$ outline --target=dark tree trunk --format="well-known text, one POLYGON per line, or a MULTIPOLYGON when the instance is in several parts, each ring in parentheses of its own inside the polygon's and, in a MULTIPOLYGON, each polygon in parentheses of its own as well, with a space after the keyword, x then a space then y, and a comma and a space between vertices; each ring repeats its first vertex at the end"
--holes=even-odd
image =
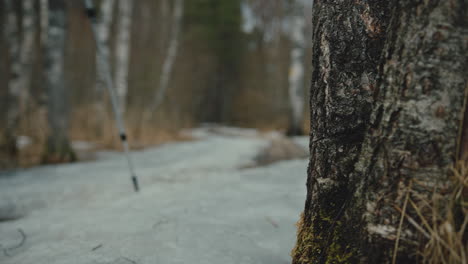
POLYGON ((46 57, 45 76, 47 88, 47 104, 49 131, 49 135, 43 159, 44 163, 55 163, 66 162, 75 160, 75 155, 71 147, 68 136, 69 116, 68 94, 65 86, 64 75, 64 59, 66 35, 66 23, 65 0, 49 0, 47 38, 45 55, 46 57))
MULTIPOLYGON (((467 2, 463 0, 447 1, 443 0, 423 1, 402 0, 396 1, 355 1, 324 0, 315 2, 313 24, 313 68, 311 92, 311 156, 308 172, 307 188, 308 192, 304 214, 299 225, 297 245, 292 254, 294 263, 391 263, 401 213, 394 208, 401 208, 408 185, 413 182, 413 190, 423 196, 428 195, 424 190, 447 182, 449 166, 456 160, 458 138, 467 81, 467 2)), ((405 221, 396 263, 414 263, 418 262, 417 249, 417 233, 405 221)))
POLYGON ((3 4, 5 9, 4 13, 3 34, 4 39, 8 41, 8 52, 10 64, 10 71, 8 77, 8 97, 6 111, 6 123, 3 129, 3 139, 0 143, 0 151, 2 155, 2 161, 0 161, 0 167, 13 167, 17 165, 18 151, 16 144, 16 140, 18 125, 20 114, 21 76, 20 51, 20 29, 18 26, 18 17, 14 3, 12 0, 6 0, 3 4))

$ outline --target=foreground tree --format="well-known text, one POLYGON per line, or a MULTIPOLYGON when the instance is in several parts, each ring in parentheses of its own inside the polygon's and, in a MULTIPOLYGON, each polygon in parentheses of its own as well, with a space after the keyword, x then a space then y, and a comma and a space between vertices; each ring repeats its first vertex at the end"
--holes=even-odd
POLYGON ((46 148, 43 159, 44 162, 65 162, 75 160, 75 156, 68 138, 69 114, 68 95, 64 80, 64 60, 66 37, 66 20, 65 1, 61 0, 49 0, 48 4, 49 8, 48 12, 47 39, 45 53, 45 75, 47 91, 47 106, 49 130, 49 135, 46 148))
MULTIPOLYGON (((427 197, 435 187, 447 184, 450 167, 462 151, 459 147, 467 82, 467 33, 466 0, 445 1, 441 0, 427 1, 346 1, 315 1, 313 19, 313 68, 311 92, 311 153, 307 184, 308 191, 304 214, 299 224, 297 244, 293 252, 293 263, 393 263, 417 263, 420 244, 418 233, 408 221, 401 221, 402 217, 399 209, 404 208, 407 192, 411 189, 411 197, 427 197), (397 239, 400 246, 394 247, 397 239)), ((419 219, 409 207, 404 213, 412 219, 419 219)))

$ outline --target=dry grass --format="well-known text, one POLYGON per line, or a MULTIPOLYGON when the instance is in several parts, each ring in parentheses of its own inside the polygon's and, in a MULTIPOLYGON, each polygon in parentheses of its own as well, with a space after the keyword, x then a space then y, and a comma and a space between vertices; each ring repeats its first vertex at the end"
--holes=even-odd
MULTIPOLYGON (((74 140, 81 140, 96 143, 99 149, 121 149, 121 144, 118 138, 118 132, 113 114, 109 112, 104 113, 103 121, 96 120, 96 115, 87 107, 74 110, 70 132, 70 137, 74 140)), ((168 142, 176 141, 189 140, 189 138, 180 135, 179 130, 182 127, 168 126, 169 120, 151 123, 141 123, 138 117, 142 113, 130 109, 126 117, 126 125, 130 146, 134 149, 139 149, 168 142)))
MULTIPOLYGON (((105 149, 121 150, 121 143, 119 139, 114 116, 109 107, 86 105, 79 106, 75 105, 70 117, 69 137, 73 141, 83 141, 92 143, 93 149, 79 150, 77 154, 79 159, 92 159, 95 151, 105 149)), ((129 141, 131 149, 140 149, 169 142, 192 140, 178 131, 195 126, 188 115, 178 115, 159 111, 151 121, 145 120, 142 114, 145 110, 138 107, 129 108, 125 117, 129 141)), ((47 122, 47 113, 45 107, 34 104, 28 107, 28 111, 23 114, 19 125, 18 136, 24 136, 30 139, 30 144, 23 147, 19 151, 16 165, 12 164, 5 167, 31 167, 41 163, 45 148, 48 133, 47 122)), ((255 128, 262 132, 279 131, 286 131, 288 127, 287 114, 274 119, 255 117, 244 125, 255 128)), ((304 124, 305 131, 309 131, 309 121, 305 117, 304 124)), ((4 167, 1 163, 0 167, 4 167)))
POLYGON ((26 145, 18 151, 18 167, 28 167, 40 164, 45 148, 47 133, 48 128, 44 125, 48 123, 47 122, 46 109, 39 107, 32 108, 31 106, 31 111, 20 120, 19 129, 19 135, 28 137, 30 140, 30 144, 26 145))
POLYGON ((283 160, 302 159, 308 157, 308 152, 304 148, 288 138, 284 137, 278 137, 270 140, 269 145, 263 149, 258 153, 254 159, 254 165, 249 167, 265 166, 283 160))
MULTIPOLYGON (((428 198, 424 197, 418 192, 410 188, 408 192, 409 210, 415 212, 415 218, 411 217, 406 208, 402 210, 402 215, 411 226, 423 237, 424 245, 419 253, 422 257, 423 263, 432 264, 463 264, 468 263, 468 235, 467 231, 468 219, 468 163, 459 161, 453 168, 449 187, 434 188, 428 198)), ((396 243, 395 248, 399 247, 396 243)))
MULTIPOLYGON (((113 115, 109 112, 105 113, 104 122, 98 122, 95 111, 90 107, 81 107, 72 112, 69 134, 72 141, 84 141, 92 143, 96 147, 85 151, 93 152, 104 149, 121 149, 121 143, 119 139, 113 115)), ((30 142, 19 150, 16 164, 0 164, 0 167, 7 168, 16 167, 29 167, 41 164, 47 138, 47 114, 45 108, 35 107, 31 107, 30 111, 24 115, 19 124, 18 136, 23 136, 29 139, 30 142)), ((147 124, 138 124, 134 122, 127 122, 129 143, 132 149, 140 149, 168 142, 190 140, 191 138, 181 135, 177 127, 168 125, 169 121, 147 124)), ((79 157, 83 156, 90 157, 92 153, 79 153, 79 157)), ((6 160, 5 153, 0 153, 2 160, 6 160)))

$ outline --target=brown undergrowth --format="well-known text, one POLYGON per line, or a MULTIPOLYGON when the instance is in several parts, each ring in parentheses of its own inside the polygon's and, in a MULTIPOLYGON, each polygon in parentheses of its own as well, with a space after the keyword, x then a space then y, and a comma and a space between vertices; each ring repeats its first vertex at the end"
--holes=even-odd
MULTIPOLYGON (((106 113, 105 118, 100 123, 96 119, 96 113, 89 108, 83 107, 72 112, 70 126, 69 135, 72 142, 88 142, 90 147, 84 150, 80 149, 75 149, 79 160, 83 160, 93 159, 93 152, 101 150, 121 150, 121 143, 118 137, 118 133, 112 113, 106 113)), ((42 159, 45 149, 48 132, 47 123, 47 113, 45 109, 38 107, 24 115, 20 121, 17 133, 19 148, 17 152, 17 157, 7 162, 8 153, 0 153, 0 157, 5 163, 0 164, 0 169, 5 169, 17 167, 30 167, 42 164, 42 159)), ((170 124, 169 120, 156 122, 152 124, 143 124, 133 121, 136 113, 130 112, 126 124, 128 137, 131 149, 140 149, 157 145, 169 142, 191 140, 188 136, 179 134, 179 130, 183 128, 170 124)), ((0 130, 0 135, 4 135, 4 131, 0 130)))
MULTIPOLYGON (((114 116, 109 107, 100 108, 90 105, 74 106, 70 116, 69 131, 69 137, 72 142, 80 142, 80 146, 87 146, 83 142, 90 144, 85 149, 75 148, 78 160, 89 160, 94 158, 94 152, 101 150, 121 150, 121 146, 114 116)), ((136 150, 171 142, 191 140, 186 134, 178 133, 182 130, 197 126, 196 122, 191 119, 190 115, 162 110, 156 113, 152 120, 145 120, 142 113, 147 109, 134 106, 128 108, 125 118, 128 139, 131 149, 136 150)), ((0 163, 0 169, 19 167, 29 167, 41 164, 45 149, 48 132, 47 123, 47 112, 45 106, 31 105, 27 112, 23 113, 16 136, 24 140, 16 156, 15 161, 8 161, 8 154, 0 148, 0 159, 6 162, 0 163)), ((260 119, 256 120, 252 119, 249 123, 235 125, 254 127, 262 132, 277 131, 286 131, 288 126, 287 119, 275 119, 275 121, 264 122, 260 119)), ((304 123, 304 131, 308 133, 310 123, 306 117, 304 123)), ((3 138, 0 138, 0 146, 2 143, 3 138)), ((0 135, 5 135, 1 130, 0 135)))
MULTIPOLYGON (((140 149, 161 144, 167 142, 189 140, 186 136, 182 136, 178 131, 192 125, 188 122, 179 122, 176 120, 161 119, 150 122, 143 122, 140 111, 129 109, 125 117, 125 122, 127 133, 129 143, 132 149, 140 149)), ((109 112, 104 113, 102 120, 96 120, 97 116, 88 108, 85 107, 76 109, 74 112, 70 129, 70 136, 72 140, 89 141, 95 143, 98 149, 121 149, 121 143, 118 137, 118 131, 115 119, 113 113, 109 112)))

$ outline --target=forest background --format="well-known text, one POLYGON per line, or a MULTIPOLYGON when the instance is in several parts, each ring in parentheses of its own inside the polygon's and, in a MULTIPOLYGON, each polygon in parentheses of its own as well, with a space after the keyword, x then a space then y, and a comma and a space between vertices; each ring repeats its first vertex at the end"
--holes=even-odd
POLYGON ((105 47, 102 54, 97 53, 90 22, 84 10, 83 1, 6 0, 0 2, 0 53, 0 134, 0 167, 22 167, 45 163, 66 162, 76 159, 76 155, 60 153, 50 145, 64 144, 72 151, 87 142, 95 149, 119 148, 118 136, 107 91, 102 80, 100 61, 109 61, 113 78, 128 130, 131 147, 140 148, 175 140, 187 139, 178 133, 184 129, 207 123, 256 128, 262 130, 278 130, 292 134, 303 134, 308 132, 307 97, 310 75, 310 48, 312 2, 304 0, 231 0, 227 1, 209 0, 107 0, 93 1, 98 10, 98 42, 105 47), (64 43, 54 43, 56 32, 62 32, 64 43))

